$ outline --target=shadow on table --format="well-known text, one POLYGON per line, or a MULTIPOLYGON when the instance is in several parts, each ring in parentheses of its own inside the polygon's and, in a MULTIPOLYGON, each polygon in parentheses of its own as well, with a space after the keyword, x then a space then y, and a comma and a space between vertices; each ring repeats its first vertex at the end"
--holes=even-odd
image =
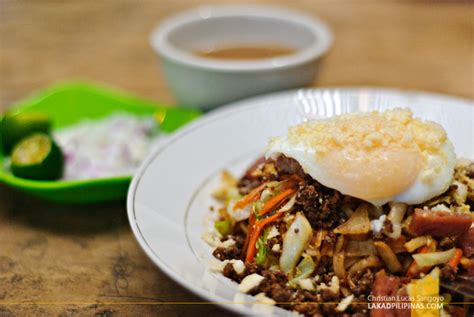
POLYGON ((63 234, 79 235, 83 234, 86 235, 113 230, 128 224, 125 201, 108 203, 92 204, 66 204, 49 202, 36 198, 24 193, 14 190, 3 185, 0 185, 0 220, 10 222, 20 222, 35 228, 63 234))

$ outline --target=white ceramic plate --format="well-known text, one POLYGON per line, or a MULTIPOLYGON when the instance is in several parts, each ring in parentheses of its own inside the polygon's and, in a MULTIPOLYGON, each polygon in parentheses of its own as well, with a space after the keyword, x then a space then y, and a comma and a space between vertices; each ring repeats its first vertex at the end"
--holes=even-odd
MULTIPOLYGON (((220 304, 234 311, 246 314, 263 314, 262 309, 273 309, 272 307, 252 304, 253 297, 237 293, 237 284, 216 273, 209 271, 208 265, 212 250, 201 238, 205 228, 209 206, 213 204, 210 193, 217 184, 219 172, 226 168, 239 176, 250 163, 263 153, 269 137, 285 133, 288 127, 308 119, 331 116, 342 113, 399 107, 409 107, 417 116, 438 122, 446 129, 459 157, 474 158, 474 105, 472 101, 432 94, 363 88, 359 89, 324 89, 291 91, 245 100, 212 112, 183 129, 150 155, 132 181, 128 196, 128 214, 132 229, 141 246, 156 265, 180 284, 211 302, 220 304)), ((286 315, 286 311, 275 307, 269 314, 286 315)))

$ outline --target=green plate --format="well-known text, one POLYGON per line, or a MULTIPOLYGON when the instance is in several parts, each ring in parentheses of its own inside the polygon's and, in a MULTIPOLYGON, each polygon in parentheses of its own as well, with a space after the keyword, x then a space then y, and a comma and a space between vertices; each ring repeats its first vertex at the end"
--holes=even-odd
MULTIPOLYGON (((200 115, 199 111, 183 108, 171 108, 150 102, 110 89, 101 88, 84 83, 66 83, 46 90, 34 96, 15 105, 9 109, 17 113, 32 111, 44 112, 52 118, 53 124, 53 130, 73 125, 84 119, 101 119, 115 112, 127 112, 139 116, 154 116, 161 122, 160 131, 167 133, 172 132, 200 115)), ((40 181, 24 179, 16 177, 3 167, 5 158, 0 152, 0 183, 4 183, 12 187, 50 201, 73 203, 90 203, 121 200, 126 198, 127 190, 132 176, 127 176, 79 180, 40 181)))

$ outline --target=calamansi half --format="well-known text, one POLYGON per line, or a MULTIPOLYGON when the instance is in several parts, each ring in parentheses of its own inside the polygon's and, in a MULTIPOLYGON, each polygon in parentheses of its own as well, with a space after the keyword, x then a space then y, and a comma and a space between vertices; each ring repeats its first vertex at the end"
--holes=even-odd
POLYGON ((13 149, 11 157, 11 171, 15 176, 24 178, 40 180, 54 180, 59 178, 62 176, 64 165, 64 158, 61 150, 48 134, 40 133, 35 133, 21 140, 13 149))

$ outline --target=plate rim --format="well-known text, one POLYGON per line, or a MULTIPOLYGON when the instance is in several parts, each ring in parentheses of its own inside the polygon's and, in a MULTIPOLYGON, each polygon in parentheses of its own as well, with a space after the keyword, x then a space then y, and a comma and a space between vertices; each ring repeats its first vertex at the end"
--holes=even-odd
MULTIPOLYGON (((163 272, 171 279, 182 287, 212 304, 216 304, 216 300, 222 300, 221 296, 209 294, 204 290, 198 287, 192 287, 187 281, 168 266, 155 252, 148 243, 141 231, 136 218, 135 207, 136 192, 140 183, 140 179, 159 153, 166 150, 168 146, 197 129, 223 116, 227 116, 256 106, 253 104, 268 99, 281 98, 285 96, 295 95, 299 93, 338 92, 343 94, 359 92, 365 92, 371 94, 401 94, 409 98, 417 97, 424 98, 439 98, 456 103, 464 103, 467 107, 470 102, 474 107, 474 99, 472 99, 445 94, 422 91, 380 87, 366 86, 343 86, 339 87, 326 87, 293 89, 260 95, 230 103, 211 111, 177 131, 150 153, 142 163, 133 177, 128 190, 127 197, 127 214, 131 229, 139 245, 151 261, 163 272)), ((244 307, 240 305, 233 305, 217 303, 218 306, 231 311, 242 314, 248 314, 248 310, 244 307)))

